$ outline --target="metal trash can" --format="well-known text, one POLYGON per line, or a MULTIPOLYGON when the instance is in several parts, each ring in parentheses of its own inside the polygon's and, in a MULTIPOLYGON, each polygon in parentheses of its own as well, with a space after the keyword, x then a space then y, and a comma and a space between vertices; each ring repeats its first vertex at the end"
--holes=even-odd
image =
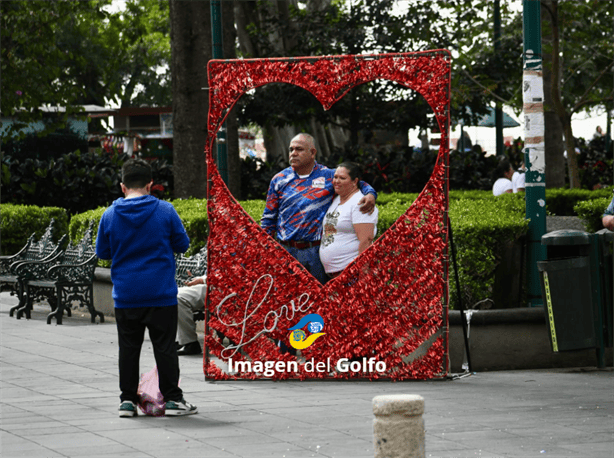
POLYGON ((552 351, 556 352, 594 348, 598 346, 595 306, 591 276, 591 233, 574 230, 559 230, 542 235, 541 243, 547 247, 547 260, 537 262, 539 274, 552 351))
POLYGON ((603 317, 603 321, 604 343, 605 347, 613 347, 614 341, 613 337, 614 333, 614 295, 613 291, 614 285, 614 258, 613 254, 614 248, 614 232, 607 229, 603 229, 593 234, 597 239, 598 272, 600 276, 600 292, 599 296, 602 307, 603 317))

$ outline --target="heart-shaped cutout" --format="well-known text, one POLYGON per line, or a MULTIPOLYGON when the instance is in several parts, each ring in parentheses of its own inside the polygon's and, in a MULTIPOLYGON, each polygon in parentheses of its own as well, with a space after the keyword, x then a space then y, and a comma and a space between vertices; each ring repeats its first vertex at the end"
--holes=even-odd
POLYGON ((204 371, 208 379, 243 378, 388 378, 396 380, 443 377, 448 373, 447 310, 447 178, 449 118, 450 56, 446 50, 365 56, 215 61, 209 63, 210 102, 208 123, 209 139, 205 149, 208 168, 208 211, 209 229, 204 371), (397 82, 420 93, 432 108, 442 133, 438 158, 431 177, 416 201, 376 242, 349 265, 338 277, 322 285, 282 247, 261 229, 232 196, 219 174, 212 155, 215 137, 227 114, 240 97, 248 91, 268 83, 289 83, 310 91, 327 110, 353 87, 377 79, 385 79, 397 82), (296 345, 302 341, 300 358, 280 349, 296 345))

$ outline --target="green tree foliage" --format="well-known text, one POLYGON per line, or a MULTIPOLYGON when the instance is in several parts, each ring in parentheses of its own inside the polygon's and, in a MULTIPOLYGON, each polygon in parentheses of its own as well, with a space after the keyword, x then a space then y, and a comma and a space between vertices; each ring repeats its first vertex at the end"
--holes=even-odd
POLYGON ((561 2, 557 0, 542 0, 542 9, 548 16, 549 21, 544 22, 550 29, 546 33, 552 37, 551 41, 543 44, 543 54, 551 54, 551 94, 554 110, 560 121, 564 131, 565 143, 569 166, 570 187, 580 187, 581 183, 575 151, 576 147, 572 129, 571 118, 574 114, 601 106, 611 108, 613 100, 614 49, 612 45, 612 30, 613 8, 609 2, 594 1, 580 2, 561 2))
POLYGON ((170 70, 170 31, 168 2, 160 0, 132 0, 126 2, 124 10, 112 14, 105 11, 106 2, 98 2, 99 8, 105 15, 101 22, 85 17, 74 21, 73 25, 77 32, 66 36, 67 41, 76 36, 89 37, 89 42, 71 43, 72 47, 79 48, 83 57, 71 63, 81 76, 82 84, 90 90, 88 103, 104 104, 104 99, 112 100, 124 107, 129 106, 167 106, 171 104, 170 70), (96 82, 101 85, 95 92, 96 82))
POLYGON ((168 21, 168 2, 160 0, 127 0, 125 11, 111 12, 111 0, 71 1, 60 0, 44 1, 1 1, 2 77, 2 114, 16 121, 11 131, 4 134, 5 138, 13 134, 28 123, 43 119, 42 105, 61 107, 66 110, 54 122, 48 123, 43 135, 63 126, 69 116, 79 115, 79 105, 92 104, 104 106, 111 101, 127 106, 144 104, 155 105, 170 105, 171 98, 169 66, 170 58, 170 27, 168 21))
POLYGON ((69 83, 62 77, 66 70, 59 64, 70 57, 70 50, 60 46, 57 40, 57 31, 62 28, 68 18, 74 15, 77 9, 91 7, 87 2, 50 1, 46 2, 14 1, 1 1, 0 6, 1 10, 0 38, 2 42, 1 53, 1 93, 2 115, 11 117, 16 121, 7 134, 13 134, 28 123, 42 120, 43 114, 39 107, 46 105, 68 107, 67 111, 60 115, 56 124, 48 124, 47 132, 63 125, 69 115, 77 112, 76 103, 84 95, 84 88, 79 86, 75 82, 69 83))
MULTIPOLYGON (((522 49, 522 29, 518 16, 514 16, 503 4, 502 21, 506 32, 501 39, 501 51, 495 54, 492 42, 492 2, 482 1, 470 3, 455 0, 432 2, 417 1, 397 2, 393 0, 370 2, 361 0, 349 2, 290 2, 287 14, 265 2, 246 2, 253 4, 249 16, 251 20, 245 27, 245 33, 239 33, 244 57, 267 57, 388 53, 442 49, 451 50, 453 57, 453 79, 451 96, 454 118, 471 121, 464 107, 469 107, 475 118, 484 113, 496 94, 500 100, 521 99, 522 60, 518 49, 522 49), (514 86, 503 82, 514 78, 518 84, 514 86)), ((382 81, 376 81, 355 88, 328 112, 321 110, 317 101, 300 89, 285 85, 269 85, 242 99, 242 121, 281 127, 288 125, 308 126, 312 118, 323 124, 338 125, 349 131, 354 147, 361 132, 376 129, 404 132, 414 127, 429 128, 428 114, 432 111, 421 96, 394 83, 382 81)))

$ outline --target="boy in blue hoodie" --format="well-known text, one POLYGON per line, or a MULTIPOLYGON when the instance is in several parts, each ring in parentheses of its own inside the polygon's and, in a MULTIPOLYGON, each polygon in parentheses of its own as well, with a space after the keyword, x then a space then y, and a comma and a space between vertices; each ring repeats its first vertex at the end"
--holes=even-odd
POLYGON ((152 341, 159 377, 159 387, 165 401, 165 414, 170 416, 196 414, 198 408, 185 401, 182 391, 179 387, 179 365, 175 342, 178 315, 177 304, 178 289, 174 280, 175 272, 174 253, 182 253, 187 250, 190 240, 178 215, 172 205, 149 194, 153 183, 150 164, 140 159, 130 159, 123 165, 121 187, 125 197, 117 199, 105 212, 100 221, 96 243, 96 251, 99 258, 112 260, 111 275, 119 345, 120 417, 132 417, 137 415, 139 372, 139 360, 146 327, 152 341))

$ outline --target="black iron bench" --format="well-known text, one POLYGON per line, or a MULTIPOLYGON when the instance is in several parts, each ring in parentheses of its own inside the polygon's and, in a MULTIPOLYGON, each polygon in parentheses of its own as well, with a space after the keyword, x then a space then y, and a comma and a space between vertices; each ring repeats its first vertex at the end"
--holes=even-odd
POLYGON ((184 254, 176 254, 175 257, 176 267, 175 280, 178 287, 185 286, 185 282, 194 277, 197 277, 205 275, 207 270, 207 251, 205 246, 199 252, 189 257, 184 256, 184 254))
POLYGON ((25 279, 24 284, 25 289, 26 305, 23 311, 28 318, 34 301, 39 301, 46 298, 53 311, 47 316, 47 324, 51 324, 51 319, 55 316, 57 324, 62 324, 63 315, 65 310, 67 316, 71 316, 72 303, 77 300, 80 306, 86 306, 91 316, 91 322, 95 323, 97 315, 101 323, 104 322, 104 314, 95 310, 93 298, 93 291, 94 273, 97 262, 97 257, 92 243, 93 235, 93 221, 90 221, 89 226, 81 240, 75 245, 69 244, 68 248, 53 258, 38 262, 24 263, 18 266, 18 270, 23 270, 25 279))
MULTIPOLYGON (((205 246, 197 253, 190 257, 185 257, 183 254, 175 255, 176 267, 175 281, 176 281, 178 287, 185 286, 185 282, 195 277, 199 277, 205 275, 207 271, 207 251, 205 246)), ((204 311, 198 311, 194 313, 194 321, 204 320, 204 311)))
POLYGON ((35 233, 31 235, 23 248, 16 254, 9 256, 0 256, 0 289, 9 286, 11 295, 17 295, 19 303, 10 309, 9 315, 12 316, 16 311, 23 310, 26 305, 24 285, 25 276, 23 271, 17 267, 25 262, 41 261, 51 259, 57 256, 60 252, 67 235, 62 236, 56 245, 53 241, 52 237, 54 230, 55 219, 51 219, 50 223, 39 240, 35 242, 35 233))

